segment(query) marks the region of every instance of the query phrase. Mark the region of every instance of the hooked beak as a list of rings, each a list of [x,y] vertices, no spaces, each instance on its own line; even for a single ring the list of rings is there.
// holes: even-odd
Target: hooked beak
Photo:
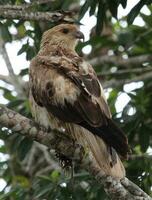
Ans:
[[[83,39],[84,42],[84,34],[80,31],[76,31],[74,35],[77,39]]]

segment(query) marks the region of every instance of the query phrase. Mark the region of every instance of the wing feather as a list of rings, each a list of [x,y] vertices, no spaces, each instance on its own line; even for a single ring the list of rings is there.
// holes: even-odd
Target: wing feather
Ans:
[[[34,82],[34,77],[32,81],[33,81],[34,89],[32,90],[33,96],[38,105],[46,107],[48,112],[52,113],[56,117],[64,122],[68,122],[78,124],[82,126],[92,132],[92,133],[101,137],[111,146],[112,146],[125,158],[127,153],[129,149],[126,137],[120,129],[114,128],[109,128],[111,119],[111,114],[108,107],[102,88],[94,71],[91,66],[86,64],[82,59],[78,60],[72,59],[68,59],[64,57],[60,56],[54,57],[39,56],[36,60],[35,67],[36,68],[34,73],[42,74],[38,77],[41,79]],[[115,136],[116,140],[119,144],[115,144],[115,142],[109,138],[112,137]],[[35,96],[35,90],[37,91]],[[124,146],[124,152],[122,150]],[[34,65],[32,62],[32,66]]]
[[[77,99],[74,105],[76,106],[78,111],[84,116],[84,120],[88,121],[91,125],[98,126],[102,124],[106,123],[105,116],[109,118],[111,117],[111,114],[105,98],[104,95],[103,91],[96,75],[94,71],[90,65],[86,63],[80,59],[80,61],[76,58],[72,59],[68,59],[64,56],[65,57],[59,56],[54,56],[49,58],[45,56],[39,56],[37,60],[38,60],[38,62],[44,65],[44,64],[50,68],[54,68],[60,75],[64,76],[65,79],[68,79],[75,84],[75,87],[78,87],[80,91],[80,95]],[[83,71],[83,64],[85,67],[85,71]],[[43,82],[47,82],[44,79]],[[87,68],[87,72],[86,74],[86,70]],[[46,93],[48,93],[47,90]]]

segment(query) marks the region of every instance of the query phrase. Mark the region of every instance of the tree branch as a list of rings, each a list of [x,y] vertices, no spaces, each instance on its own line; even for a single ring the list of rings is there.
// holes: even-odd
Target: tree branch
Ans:
[[[107,76],[114,76],[128,74],[133,73],[137,73],[135,74],[139,73],[137,74],[146,72],[150,71],[148,72],[152,71],[152,67],[145,67],[143,68],[139,68],[127,69],[117,70],[116,72],[106,71],[101,72],[97,73],[98,77]]]
[[[130,160],[141,159],[148,159],[152,160],[152,155],[146,154],[142,154],[140,155],[130,155],[129,158]]]
[[[9,76],[7,76],[0,74],[0,80],[4,81],[5,83],[12,84]]]
[[[61,168],[57,162],[56,162],[51,158],[49,153],[47,147],[39,143],[35,143],[36,147],[42,151],[45,159],[50,166],[52,166],[52,169],[55,169],[60,171],[61,169]]]
[[[127,84],[133,82],[144,81],[152,78],[152,72],[148,72],[146,73],[145,73],[139,76],[137,76],[131,79],[124,79],[120,80],[112,79],[109,81],[107,81],[102,84],[103,86],[103,88],[108,88],[113,87],[111,88],[121,86],[125,84]],[[101,76],[99,78],[101,81]]]
[[[48,2],[52,2],[55,0],[38,0],[31,3],[28,3],[20,5],[12,5],[6,4],[8,5],[1,5],[0,8],[1,6],[1,10],[2,8],[6,10],[8,9],[15,10],[20,10],[29,9],[29,8],[43,4],[50,3]]]
[[[66,12],[62,11],[54,12],[32,12],[25,9],[24,10],[20,10],[20,7],[14,6],[16,7],[9,5],[0,5],[0,16],[1,18],[10,19],[19,19],[26,20],[43,21],[48,21],[53,23],[56,22],[72,22],[73,20],[71,14],[72,16],[72,12]],[[24,4],[23,7],[24,9]],[[16,8],[18,9],[15,9]]]
[[[23,80],[22,82],[18,76],[17,78],[17,76],[14,72],[14,70],[10,61],[5,45],[3,41],[1,39],[0,46],[0,54],[1,54],[3,58],[9,73],[9,78],[8,76],[6,81],[6,77],[5,77],[1,75],[0,78],[1,79],[2,77],[4,81],[9,83],[13,85],[15,87],[18,94],[19,95],[23,97],[24,98],[26,96],[24,91],[23,90]]]
[[[85,160],[89,157],[85,158],[84,157],[84,152],[82,147],[74,142],[74,141],[66,136],[64,132],[63,132],[59,134],[57,130],[51,130],[51,132],[47,132],[44,128],[38,125],[38,124],[14,111],[10,110],[4,106],[0,106],[0,123],[2,127],[6,127],[25,136],[37,141],[42,144],[61,152],[65,155],[70,158],[73,158],[77,160],[81,160],[82,163],[85,169],[89,171],[98,181],[104,188],[108,195],[114,200],[129,200],[127,199],[134,200],[152,200],[152,198],[149,196],[136,185],[130,181],[126,178],[119,180],[112,177],[103,175],[103,174],[97,167],[92,164],[91,159],[89,159],[89,162]]]
[[[33,162],[36,151],[36,149],[35,145],[33,145],[29,152],[26,156],[22,163],[25,165],[26,163],[26,166],[24,168],[26,172],[31,172],[32,170],[31,169],[33,165]]]
[[[31,6],[44,4],[51,2],[54,2],[56,0],[36,0],[34,1],[30,4],[28,5]]]
[[[141,64],[145,62],[151,62],[152,60],[152,55],[142,55],[138,56],[130,57],[127,59],[125,59],[121,57],[116,56],[112,56],[104,55],[106,56],[102,56],[94,58],[89,61],[90,64],[94,66],[97,65],[101,65],[107,63],[112,63],[118,66],[123,66],[127,68],[129,67],[127,66],[133,65],[137,65]]]
[[[15,76],[15,74],[12,66],[8,55],[6,49],[5,45],[3,41],[1,41],[0,48],[0,52],[3,57],[3,58],[5,62],[10,75],[10,76],[14,77],[12,76]]]
[[[13,132],[18,132],[23,135],[40,143],[43,144],[52,149],[56,149],[56,150],[61,152],[62,149],[63,154],[72,159],[72,158],[74,154],[76,159],[82,157],[83,152],[82,147],[80,147],[77,143],[76,145],[72,139],[70,139],[63,131],[63,134],[57,130],[52,130],[49,132],[43,127],[38,125],[38,124],[31,120],[3,106],[0,106],[0,124],[4,127],[10,128]],[[77,149],[77,152],[75,152],[75,149]]]

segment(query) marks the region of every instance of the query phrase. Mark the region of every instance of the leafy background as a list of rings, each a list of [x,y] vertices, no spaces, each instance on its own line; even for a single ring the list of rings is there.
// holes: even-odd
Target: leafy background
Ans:
[[[152,146],[152,57],[146,60],[140,61],[139,57],[152,54],[152,8],[150,0],[141,0],[135,5],[128,15],[118,20],[117,15],[118,6],[121,5],[124,9],[127,4],[127,0],[115,0],[111,1],[97,0],[76,1],[64,0],[56,0],[49,3],[39,5],[35,4],[30,8],[30,12],[37,11],[42,11],[71,10],[75,11],[75,17],[80,21],[87,12],[96,17],[97,22],[90,32],[90,39],[78,45],[77,50],[79,54],[92,63],[105,89],[108,98],[108,102],[114,118],[122,129],[126,132],[132,150],[132,154],[129,160],[124,163],[127,173],[127,177],[138,185],[149,194],[152,194],[151,188],[152,184],[152,157],[149,153]],[[85,199],[89,200],[108,199],[105,193],[98,185],[95,179],[77,166],[75,170],[75,174],[73,179],[63,173],[53,153],[41,145],[8,130],[4,127],[1,127],[0,134],[0,153],[1,157],[0,162],[0,176],[7,184],[0,193],[0,199],[15,200],[28,199],[37,200],[46,199],[55,200],[72,199],[76,200]],[[38,51],[41,37],[43,32],[56,24],[48,22],[25,21],[20,19],[16,20],[0,19],[0,39],[4,50],[5,45],[14,41],[22,41],[22,45],[17,55],[25,54],[28,61],[32,59]],[[27,81],[28,69],[24,67],[16,77],[14,88],[10,82],[4,81],[0,81],[0,89],[3,99],[7,100],[7,107],[15,110],[28,117],[31,117],[29,105],[26,90],[26,84],[22,81]],[[24,0],[1,0],[0,5],[8,4],[19,5],[26,3]],[[142,20],[143,26],[132,24],[137,14]],[[123,109],[117,110],[116,106],[120,101],[125,102],[127,97],[128,101]],[[139,11],[146,4],[149,14]],[[84,47],[92,47],[89,53],[85,54]],[[128,62],[131,58],[137,56],[134,62]],[[13,35],[11,31],[12,26],[16,30]],[[116,60],[105,59],[110,56]],[[124,60],[128,63],[126,64],[120,61]]]

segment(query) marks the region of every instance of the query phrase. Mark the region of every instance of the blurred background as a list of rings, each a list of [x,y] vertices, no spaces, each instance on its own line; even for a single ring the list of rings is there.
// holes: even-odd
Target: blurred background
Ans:
[[[10,16],[4,16],[3,11],[18,12],[25,12],[28,14],[38,12],[44,13],[48,12],[61,11],[68,14],[76,23],[80,24],[80,28],[85,36],[85,41],[78,44],[77,51],[79,55],[92,64],[102,84],[114,119],[124,131],[128,137],[129,143],[132,149],[132,154],[124,164],[126,168],[127,177],[139,186],[146,192],[152,195],[152,106],[152,6],[150,0],[133,0],[135,1],[119,0],[108,1],[100,0],[77,0],[73,1],[67,0],[0,0],[0,104],[4,104],[8,107],[30,118],[31,116],[28,99],[28,69],[30,61],[38,52],[41,38],[43,32],[59,23],[64,23],[60,21],[51,22],[47,20],[34,20]],[[40,200],[44,199],[49,200],[65,200],[70,199],[79,200],[83,199],[90,200],[108,199],[105,193],[99,186],[94,178],[90,176],[87,172],[76,166],[73,180],[64,174],[59,165],[52,151],[51,152],[44,146],[21,136],[4,127],[0,127],[0,199],[13,200]]]

